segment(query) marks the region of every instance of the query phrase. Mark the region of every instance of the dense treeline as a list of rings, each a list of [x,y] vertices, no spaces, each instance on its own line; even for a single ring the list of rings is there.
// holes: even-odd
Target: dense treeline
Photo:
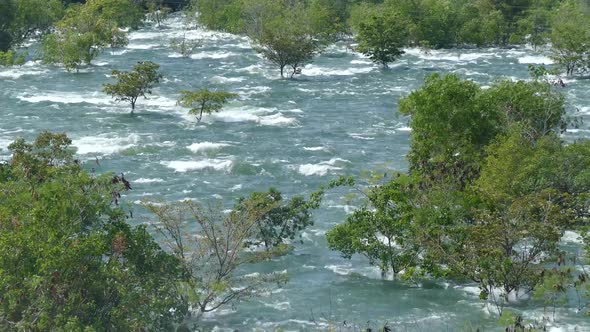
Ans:
[[[282,77],[293,77],[329,44],[344,39],[350,42],[353,37],[358,44],[355,49],[385,67],[402,55],[404,47],[440,48],[525,45],[539,46],[552,45],[550,57],[569,75],[587,71],[590,66],[590,17],[588,6],[580,0],[518,0],[504,1],[482,0],[387,0],[383,1],[323,0],[292,1],[256,0],[195,0],[184,6],[188,17],[209,28],[247,35],[251,39],[254,49],[279,68]],[[171,9],[164,0],[89,0],[82,3],[64,3],[58,0],[43,1],[35,0],[3,0],[0,4],[0,52],[12,52],[8,55],[2,54],[1,65],[21,64],[26,55],[14,53],[15,48],[32,38],[42,39],[39,57],[46,63],[63,64],[67,70],[77,70],[80,66],[89,64],[106,47],[121,47],[126,45],[128,28],[135,29],[149,20],[159,26]],[[184,39],[173,40],[173,48],[187,57],[198,44]],[[176,8],[185,2],[175,2]]]

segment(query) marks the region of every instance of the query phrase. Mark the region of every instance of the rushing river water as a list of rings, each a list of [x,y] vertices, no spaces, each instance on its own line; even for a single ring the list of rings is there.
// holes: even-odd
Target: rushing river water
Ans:
[[[127,48],[105,52],[89,67],[75,73],[30,62],[21,68],[0,69],[0,150],[0,158],[8,158],[7,145],[19,135],[31,139],[42,130],[68,132],[88,168],[125,173],[134,188],[126,196],[127,202],[138,202],[143,199],[178,200],[187,198],[200,200],[221,199],[228,205],[238,197],[273,186],[288,195],[309,193],[339,175],[358,175],[361,171],[384,167],[405,169],[410,130],[406,118],[397,114],[397,100],[422,84],[425,76],[435,72],[452,72],[486,85],[498,78],[528,79],[527,64],[550,63],[547,57],[526,49],[492,49],[433,51],[427,54],[412,48],[386,72],[361,55],[347,51],[344,45],[330,47],[294,80],[280,80],[278,71],[254,52],[246,38],[198,29],[183,32],[181,20],[171,20],[167,29],[144,29],[130,34],[130,42]],[[455,331],[476,321],[493,326],[488,308],[479,300],[477,286],[436,282],[414,285],[382,280],[378,270],[359,257],[347,261],[326,248],[325,232],[342,221],[354,207],[345,205],[342,192],[332,192],[315,215],[316,224],[303,232],[303,243],[297,243],[293,253],[256,268],[266,270],[286,270],[290,276],[290,283],[268,296],[223,309],[204,317],[207,326],[233,330],[320,329],[347,321],[365,327],[387,322],[403,331]],[[129,105],[116,103],[101,91],[103,83],[113,82],[109,75],[112,69],[129,70],[137,61],[150,60],[160,64],[165,78],[148,100],[139,100],[135,116],[129,115]],[[179,91],[204,87],[238,93],[241,97],[227,105],[222,112],[207,117],[200,124],[175,103]],[[590,116],[590,81],[571,79],[564,90],[571,112],[586,119]],[[577,312],[573,303],[557,312],[559,331],[590,331],[587,319]],[[170,38],[185,35],[189,38],[201,38],[203,45],[188,59],[180,57],[168,47]],[[540,318],[543,313],[542,305],[529,302],[513,303],[514,308],[524,311],[528,317]],[[587,123],[578,128],[563,135],[569,140],[590,137]],[[574,250],[578,241],[574,234],[567,233],[563,245]]]

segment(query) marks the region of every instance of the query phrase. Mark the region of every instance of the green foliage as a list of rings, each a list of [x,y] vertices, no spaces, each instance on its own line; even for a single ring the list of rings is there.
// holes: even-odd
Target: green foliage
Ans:
[[[498,132],[498,115],[476,106],[478,97],[481,92],[481,88],[469,80],[461,80],[457,75],[431,75],[421,88],[400,101],[399,106],[400,113],[411,116],[410,125],[412,129],[411,151],[408,155],[411,170],[424,174],[436,181],[451,178],[460,183],[468,182],[477,175],[477,165],[482,158],[481,150]]]
[[[177,102],[180,106],[191,108],[188,113],[197,116],[197,120],[200,122],[204,113],[209,114],[220,111],[225,103],[232,99],[238,98],[237,94],[225,92],[216,92],[205,89],[194,91],[189,91],[187,90],[181,91],[181,96]]]
[[[581,2],[574,0],[568,0],[562,2],[552,17],[552,28],[550,36],[549,35],[552,46],[551,58],[557,62],[561,67],[565,69],[567,75],[572,75],[578,71],[583,71],[587,70],[589,65],[590,39],[590,15],[584,13]]]
[[[247,210],[247,206],[255,206],[268,212],[262,213],[257,221],[257,230],[255,231],[254,240],[250,241],[249,245],[256,246],[263,244],[266,250],[269,251],[278,248],[288,240],[294,240],[301,231],[313,224],[311,210],[319,207],[323,194],[322,190],[312,194],[309,200],[305,200],[303,196],[295,196],[284,203],[281,193],[274,188],[270,188],[268,192],[253,192],[246,198],[240,198],[233,210],[240,211]]]
[[[119,177],[108,174],[102,175],[88,174],[73,157],[73,151],[69,147],[71,140],[64,134],[46,133],[41,134],[32,144],[20,139],[8,146],[13,155],[9,162],[0,166],[0,249],[3,253],[0,258],[0,330],[94,330],[166,330],[183,318],[188,308],[176,290],[175,283],[180,276],[179,263],[174,257],[163,252],[143,227],[132,227],[126,223],[126,212],[114,202],[124,189]]]
[[[0,51],[0,66],[12,66],[16,65],[21,66],[25,63],[27,55],[28,57],[28,52],[21,52],[20,54],[15,52],[11,50],[4,52]]]
[[[460,185],[467,183],[478,176],[480,163],[485,155],[484,147],[491,143],[495,137],[517,124],[523,127],[530,139],[534,140],[551,132],[560,132],[567,124],[565,117],[564,98],[546,82],[502,81],[495,83],[490,89],[482,89],[473,82],[461,79],[455,75],[433,75],[427,79],[423,87],[400,101],[400,113],[411,116],[410,124],[412,128],[412,149],[408,156],[411,169],[425,175],[432,180],[439,181],[451,178]]]
[[[115,70],[112,71],[112,75],[117,79],[117,83],[111,84],[104,84],[103,92],[110,94],[117,102],[122,101],[130,103],[132,109],[131,113],[134,112],[137,99],[141,96],[147,98],[146,94],[152,94],[152,88],[162,79],[162,75],[158,71],[160,66],[150,61],[138,62],[134,67],[132,71],[127,72]]]
[[[265,58],[280,68],[281,77],[285,77],[285,67],[291,67],[292,71],[287,75],[291,78],[299,72],[300,68],[311,61],[315,55],[319,53],[323,48],[323,44],[320,34],[313,30],[313,25],[311,21],[312,15],[302,6],[296,6],[292,8],[284,8],[272,18],[261,22],[261,26],[258,34],[251,36],[255,44],[254,49],[258,52]]]
[[[400,101],[400,113],[410,116],[411,135],[410,168],[408,175],[401,174],[382,184],[372,181],[367,193],[368,202],[327,233],[328,246],[348,258],[355,254],[367,256],[371,264],[378,264],[383,271],[392,270],[395,275],[402,270],[411,275],[465,279],[477,282],[481,290],[480,298],[494,305],[500,316],[510,296],[539,288],[539,296],[557,302],[564,294],[549,291],[548,287],[555,289],[555,277],[546,270],[553,257],[558,254],[558,246],[563,230],[588,226],[590,206],[590,142],[582,141],[565,145],[559,136],[568,124],[564,106],[564,98],[546,81],[539,78],[548,72],[544,68],[532,69],[537,78],[529,82],[500,81],[485,89],[470,81],[451,75],[429,77],[421,88]],[[577,274],[578,279],[568,285],[579,293],[585,283],[586,274]],[[354,184],[353,180],[341,178],[333,182],[334,186]],[[522,320],[507,324],[517,330]],[[380,182],[385,178],[371,176]]]
[[[129,0],[91,0],[82,5],[72,5],[66,10],[64,18],[57,23],[55,31],[44,38],[41,48],[41,58],[46,63],[53,63],[63,64],[67,70],[78,70],[81,65],[87,65],[98,56],[104,47],[118,47],[125,46],[128,42],[125,32],[119,28],[125,27],[138,28],[144,15],[139,8]]]
[[[0,24],[0,51],[6,51],[12,46],[20,44],[38,33],[43,34],[51,30],[54,23],[60,19],[63,14],[63,6],[61,0],[3,0],[0,6],[0,21],[4,22]]]
[[[379,63],[387,69],[388,63],[392,62],[404,54],[403,47],[406,46],[409,32],[408,27],[409,22],[404,19],[399,13],[383,8],[378,8],[373,12],[369,13],[371,18],[361,21],[356,29],[358,33],[356,37],[359,43],[355,50],[368,56],[373,62]]]
[[[336,226],[327,233],[328,246],[333,250],[337,250],[346,258],[351,258],[353,254],[361,254],[367,257],[370,263],[378,265],[384,276],[387,271],[393,272],[394,279],[401,271],[410,272],[417,263],[419,249],[411,239],[414,230],[412,225],[414,204],[416,204],[417,190],[416,178],[399,174],[394,179],[384,185],[370,190],[367,195],[368,204],[357,210],[347,218],[345,222]]]

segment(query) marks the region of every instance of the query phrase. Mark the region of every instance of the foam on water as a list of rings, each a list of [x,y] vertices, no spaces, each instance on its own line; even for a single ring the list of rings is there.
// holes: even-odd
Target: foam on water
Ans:
[[[229,144],[224,143],[202,142],[198,142],[200,143],[195,143],[188,146],[186,148],[193,152],[197,153],[206,151],[217,150],[227,146],[229,146]]]
[[[339,164],[348,163],[349,161],[339,158],[333,158],[328,161],[321,162],[317,164],[304,164],[299,166],[297,170],[301,174],[307,176],[317,175],[318,176],[323,176],[330,172],[341,170],[343,169],[334,165]]]
[[[39,93],[29,94],[25,93],[16,96],[18,99],[32,103],[49,102],[65,104],[78,104],[82,103],[99,104],[107,105],[112,103],[110,97],[99,92],[95,92],[91,94],[85,94],[72,92],[52,91],[44,91]]]
[[[29,61],[22,66],[6,67],[0,67],[0,78],[8,78],[17,79],[23,76],[32,75],[41,75],[46,74],[50,71],[44,68],[39,68],[39,62]]]
[[[233,165],[233,160],[217,159],[203,159],[205,160],[193,161],[186,161],[182,160],[176,161],[162,161],[161,164],[173,169],[177,172],[185,172],[199,170],[212,169],[218,171],[223,170],[230,171]]]
[[[136,146],[139,140],[139,136],[135,134],[132,134],[126,137],[111,137],[110,135],[90,136],[72,140],[72,144],[77,148],[77,154],[82,155],[91,154],[110,155]]]
[[[354,67],[342,69],[322,67],[311,64],[305,66],[302,70],[302,75],[305,76],[349,76],[367,73],[372,71],[377,67]]]
[[[231,77],[231,78],[220,76],[214,76],[208,80],[210,81],[210,82],[219,84],[228,83],[237,83],[241,82],[245,80],[245,78],[241,77]]]
[[[160,178],[138,178],[140,179],[132,180],[133,183],[159,183],[164,182],[164,180]]]
[[[518,62],[522,64],[543,64],[547,65],[554,64],[553,60],[545,56],[541,55],[527,55],[518,58]]]
[[[231,57],[239,56],[239,54],[230,52],[220,51],[216,51],[218,52],[201,52],[193,54],[189,57],[192,59],[198,60],[203,59],[223,59]]]

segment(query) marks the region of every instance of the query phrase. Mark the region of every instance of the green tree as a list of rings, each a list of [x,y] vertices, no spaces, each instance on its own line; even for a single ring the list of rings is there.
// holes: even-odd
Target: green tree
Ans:
[[[78,70],[81,65],[88,64],[99,55],[104,47],[120,47],[126,45],[128,41],[125,32],[119,28],[126,27],[137,28],[141,23],[143,15],[139,8],[128,0],[91,0],[82,5],[78,4],[69,6],[62,20],[57,22],[55,31],[44,38],[41,48],[41,58],[46,63],[54,63],[63,64],[67,70]]]
[[[432,180],[454,179],[455,183],[466,184],[478,176],[481,162],[485,156],[484,148],[499,134],[507,132],[509,128],[516,124],[522,124],[525,128],[532,141],[551,132],[561,132],[566,126],[564,99],[549,83],[540,81],[524,82],[499,81],[488,89],[481,89],[477,84],[454,75],[434,75],[426,79],[425,85],[400,101],[400,113],[411,116],[412,137],[411,150],[408,156],[411,170],[419,172]]]
[[[551,58],[565,70],[567,75],[572,75],[577,71],[585,71],[588,67],[590,47],[590,16],[584,12],[583,8],[580,2],[576,0],[568,0],[562,2],[555,12],[551,20],[551,32],[549,36],[552,45]]]
[[[293,70],[287,75],[291,78],[300,71],[301,67],[310,62],[316,54],[322,50],[324,45],[320,34],[314,30],[310,20],[311,16],[307,10],[301,5],[297,5],[291,8],[285,8],[275,17],[261,23],[261,30],[259,34],[251,36],[255,45],[254,49],[268,60],[279,67],[282,79],[285,77],[285,68],[289,67]]]
[[[46,133],[40,134],[32,144],[20,138],[9,146],[13,156],[8,162],[0,165],[0,249],[3,253],[0,257],[0,329],[42,331],[169,330],[184,317],[188,309],[176,287],[181,275],[179,260],[161,250],[143,226],[133,227],[126,223],[128,214],[117,202],[125,187],[120,176],[88,174],[74,157],[70,139],[64,134]]]
[[[118,102],[120,101],[129,102],[132,108],[131,113],[134,112],[137,99],[141,96],[147,98],[146,94],[152,94],[152,88],[162,79],[162,75],[158,71],[160,66],[150,61],[138,62],[134,67],[132,71],[127,72],[115,70],[112,71],[112,75],[117,79],[117,83],[111,84],[104,84],[103,92],[109,94]]]
[[[420,251],[412,236],[415,231],[412,224],[414,211],[418,195],[416,183],[417,178],[399,173],[391,181],[383,185],[372,188],[367,194],[367,204],[353,212],[343,223],[336,226],[326,234],[329,248],[341,252],[343,257],[350,258],[355,254],[361,254],[368,258],[370,264],[379,266],[383,276],[388,272],[392,272],[394,280],[400,272],[405,272],[404,277],[411,277],[415,267],[418,263],[418,255]]]
[[[356,38],[359,43],[355,50],[368,56],[372,61],[381,64],[385,69],[392,62],[404,54],[403,48],[408,44],[408,26],[409,22],[397,12],[379,7],[374,12],[369,14],[369,18],[360,22],[356,28],[357,34]]]
[[[196,116],[198,121],[200,122],[204,113],[209,114],[220,111],[225,103],[232,99],[237,98],[237,94],[225,92],[216,92],[205,89],[194,91],[189,91],[187,90],[181,91],[181,96],[178,100],[179,105],[190,108],[189,113]]]
[[[234,208],[237,211],[248,211],[248,206],[256,206],[266,211],[261,214],[257,223],[254,239],[249,242],[249,245],[256,246],[263,244],[267,251],[277,249],[282,250],[281,246],[286,245],[285,241],[294,240],[302,230],[313,224],[311,210],[319,208],[323,194],[323,190],[319,190],[311,195],[308,201],[302,196],[295,196],[285,202],[280,192],[271,187],[268,192],[257,192],[251,193],[247,198],[241,197]]]
[[[0,51],[6,51],[13,46],[17,46],[28,39],[49,32],[55,22],[59,20],[63,14],[63,6],[60,0],[3,0],[0,6],[0,37]]]

